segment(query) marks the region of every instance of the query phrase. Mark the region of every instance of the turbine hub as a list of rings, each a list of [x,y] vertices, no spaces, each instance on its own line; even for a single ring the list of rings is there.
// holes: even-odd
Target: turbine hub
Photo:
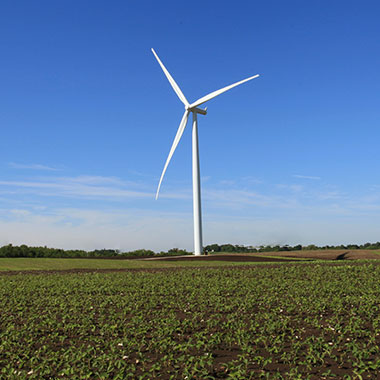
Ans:
[[[204,115],[207,115],[207,108],[203,109],[195,107],[191,108],[190,107],[186,109],[190,112],[193,112]]]

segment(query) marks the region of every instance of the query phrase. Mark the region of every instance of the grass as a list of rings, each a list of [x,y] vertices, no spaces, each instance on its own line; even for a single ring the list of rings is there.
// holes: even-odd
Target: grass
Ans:
[[[0,271],[50,270],[92,269],[132,269],[136,268],[147,269],[162,268],[185,267],[207,267],[261,264],[262,263],[248,262],[241,262],[215,261],[182,261],[167,261],[159,260],[155,261],[135,260],[118,260],[96,259],[76,259],[54,258],[0,258]]]

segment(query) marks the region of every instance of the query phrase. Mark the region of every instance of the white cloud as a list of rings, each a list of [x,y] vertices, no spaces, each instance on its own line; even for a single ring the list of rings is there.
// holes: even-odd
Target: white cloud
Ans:
[[[128,181],[124,181],[116,177],[91,176],[83,175],[75,177],[51,177],[39,179],[18,181],[0,181],[0,193],[5,194],[16,194],[25,193],[38,196],[53,197],[66,197],[82,199],[91,199],[114,200],[137,199],[149,198],[153,200],[156,193],[148,191],[156,188],[143,183]],[[184,190],[179,190],[162,191],[158,198],[165,199],[189,199],[192,197],[191,193],[188,189]]]
[[[0,181],[0,185],[19,192],[23,190],[37,195],[50,196],[96,198],[135,198],[154,197],[152,193],[127,189],[133,186],[129,183],[124,183],[116,178],[81,176],[72,178],[66,177],[53,178],[39,181]]]
[[[89,250],[99,248],[113,248],[127,251],[142,248],[152,249],[156,251],[177,247],[192,250],[193,230],[191,213],[178,213],[133,209],[118,210],[112,209],[101,211],[94,209],[64,208],[49,211],[45,215],[43,211],[25,212],[13,212],[12,220],[4,221],[0,219],[0,245],[9,244],[44,245],[69,249],[78,248]],[[347,218],[334,215],[305,216],[301,218],[289,216],[285,217],[225,216],[221,219],[219,215],[207,214],[204,218],[204,245],[215,242],[252,245],[269,244],[331,244],[374,241],[379,240],[379,220],[372,218]]]
[[[61,169],[45,165],[37,164],[23,164],[11,162],[10,161],[9,166],[16,169],[23,169],[38,170],[53,171],[57,171]]]
[[[95,176],[83,175],[79,175],[81,176],[73,177],[57,177],[56,179],[57,181],[66,182],[71,182],[85,184],[93,185],[106,184],[114,184],[121,185],[124,183],[120,179],[116,177]]]
[[[9,210],[10,213],[17,216],[24,216],[22,217],[30,215],[30,211],[23,209],[13,209]]]
[[[254,191],[230,189],[223,190],[205,189],[203,192],[205,201],[212,203],[216,203],[224,207],[233,206],[234,208],[238,207],[255,206],[273,208],[288,208],[294,206],[294,200],[287,197],[276,195],[265,195]]]
[[[236,184],[236,180],[222,180],[219,182],[222,186],[223,185],[231,186]]]
[[[90,249],[107,247],[128,250],[143,248],[158,250],[176,247],[191,249],[193,232],[191,209],[191,187],[184,189],[182,184],[169,182],[169,191],[159,194],[164,202],[153,202],[155,186],[144,183],[126,181],[116,177],[82,175],[74,177],[50,177],[16,181],[0,181],[0,191],[7,195],[0,197],[0,245],[11,243],[16,244],[45,245],[57,247]],[[206,183],[203,189],[204,223],[205,245],[214,242],[254,245],[265,244],[333,244],[379,240],[380,226],[380,195],[377,190],[367,191],[361,195],[340,192],[339,188],[318,183],[298,185],[248,184],[239,180],[228,185]],[[168,212],[169,208],[186,211],[180,212]],[[145,191],[151,187],[153,192]]]
[[[125,250],[131,250],[143,248],[158,250],[176,247],[191,247],[192,233],[192,219],[191,215],[171,213],[153,212],[147,213],[141,210],[114,210],[102,211],[90,209],[69,209],[51,210],[49,214],[30,213],[26,215],[16,213],[11,221],[0,221],[0,245],[12,243],[13,244],[44,245],[69,249],[79,248],[89,250],[104,247]]]
[[[265,182],[264,181],[258,178],[250,176],[244,176],[246,177],[242,177],[241,180],[245,183],[257,184],[261,184]]]
[[[321,180],[321,177],[315,176],[308,176],[295,174],[294,176],[293,174],[293,177],[302,179],[317,180]]]
[[[276,185],[278,188],[283,189],[290,190],[294,192],[300,192],[305,189],[304,188],[304,187],[300,185],[290,184],[280,184]]]

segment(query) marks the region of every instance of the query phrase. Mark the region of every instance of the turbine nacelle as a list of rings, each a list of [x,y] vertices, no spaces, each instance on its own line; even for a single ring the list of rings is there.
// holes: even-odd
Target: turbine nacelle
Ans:
[[[192,107],[192,109],[190,105],[185,107],[186,111],[190,112],[199,113],[197,114],[207,115],[207,107],[204,109],[199,108],[195,107]]]

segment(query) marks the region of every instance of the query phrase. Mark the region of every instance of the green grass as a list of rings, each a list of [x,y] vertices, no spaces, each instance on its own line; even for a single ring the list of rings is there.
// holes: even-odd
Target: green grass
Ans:
[[[139,268],[143,269],[158,268],[189,267],[204,267],[245,265],[260,264],[263,263],[247,262],[209,261],[167,261],[159,260],[155,261],[135,260],[118,260],[96,259],[73,259],[51,258],[0,258],[0,271],[13,271],[36,270],[59,270],[82,269],[128,269]]]

